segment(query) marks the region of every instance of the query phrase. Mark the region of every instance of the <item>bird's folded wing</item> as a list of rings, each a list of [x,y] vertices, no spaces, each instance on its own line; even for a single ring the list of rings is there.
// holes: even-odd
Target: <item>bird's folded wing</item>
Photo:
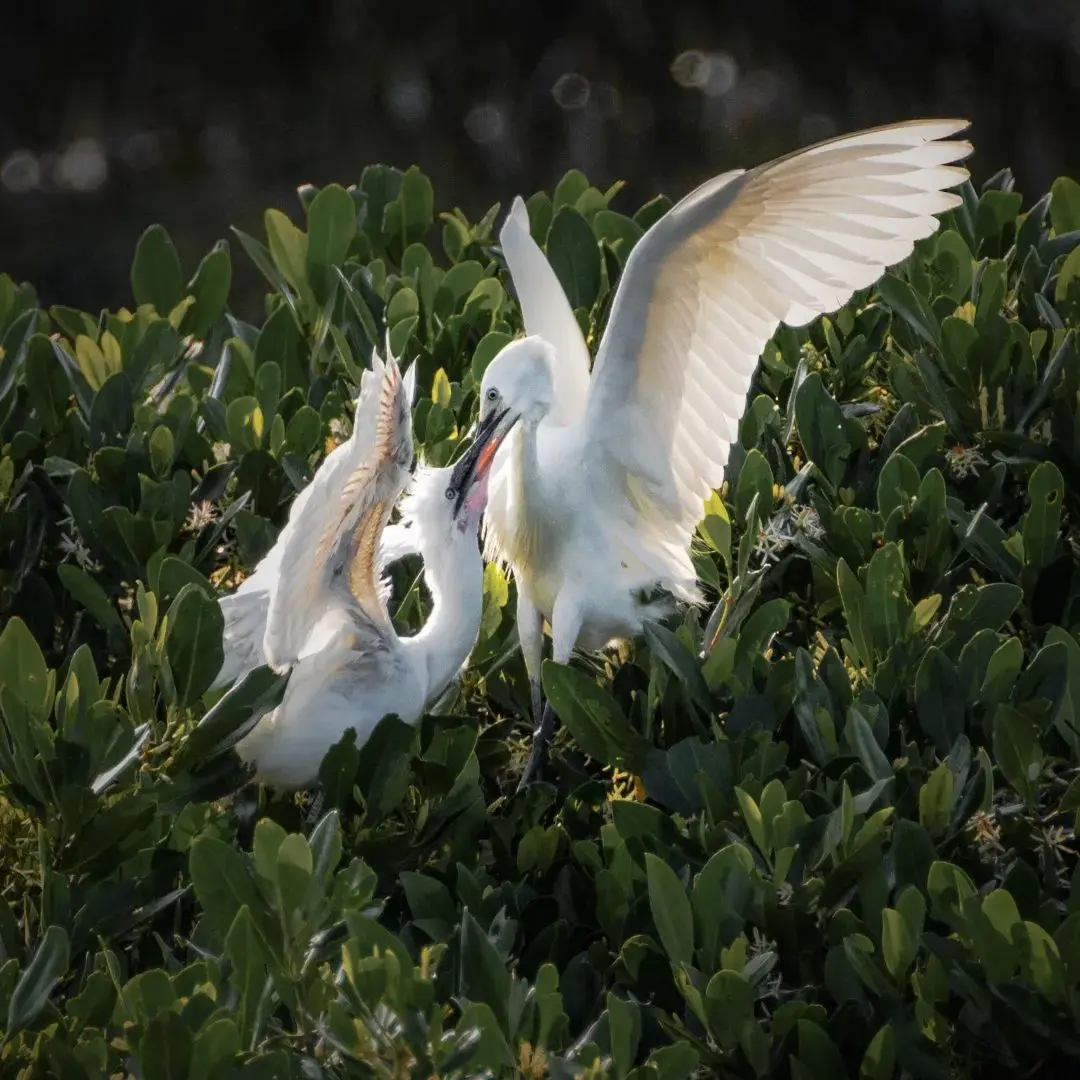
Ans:
[[[355,605],[364,619],[378,626],[390,626],[378,578],[377,550],[382,530],[409,476],[413,455],[411,409],[412,378],[402,379],[393,358],[385,364],[374,354],[372,380],[363,386],[357,408],[353,451],[311,496],[302,515],[298,517],[283,547],[276,587],[271,595],[263,644],[267,662],[278,671],[295,663],[309,633],[331,604],[339,582],[348,583],[348,604]],[[367,548],[374,543],[373,555]]]
[[[516,196],[498,237],[518,296],[527,335],[542,335],[555,349],[554,377],[555,403],[549,415],[550,422],[559,426],[570,424],[584,413],[590,378],[590,357],[585,340],[563,288],[550,263],[531,235],[527,209],[523,200]]]
[[[914,243],[936,231],[936,215],[960,204],[959,195],[943,190],[967,180],[967,169],[950,165],[970,154],[970,143],[947,139],[967,127],[967,121],[925,120],[889,126],[831,140],[747,172],[730,172],[705,183],[670,210],[634,248],[621,279],[594,368],[583,428],[597,480],[613,487],[608,496],[632,506],[644,529],[653,528],[660,543],[685,548],[702,514],[704,501],[721,482],[759,356],[781,322],[797,326],[840,307],[912,252]]]

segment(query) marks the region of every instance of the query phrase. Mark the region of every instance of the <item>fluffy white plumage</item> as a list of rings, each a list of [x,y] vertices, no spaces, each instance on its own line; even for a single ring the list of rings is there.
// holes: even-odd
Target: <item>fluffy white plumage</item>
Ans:
[[[666,213],[634,247],[621,277],[591,375],[586,347],[557,277],[531,236],[525,204],[517,198],[499,236],[531,336],[508,347],[487,367],[481,390],[481,417],[506,403],[521,407],[526,417],[496,456],[485,523],[486,553],[512,566],[519,593],[518,626],[527,665],[534,680],[539,676],[542,616],[551,621],[554,658],[565,662],[576,645],[591,649],[639,632],[642,619],[663,610],[639,599],[639,593],[658,587],[687,602],[700,596],[688,548],[711,490],[720,485],[761,351],[781,323],[798,326],[840,307],[910,254],[916,241],[935,232],[938,214],[959,204],[960,196],[944,190],[967,180],[967,170],[953,164],[970,154],[970,143],[949,138],[968,126],[963,120],[917,120],[839,137],[748,171],[730,171],[703,184]],[[529,404],[549,395],[551,409],[530,417]]]
[[[407,467],[413,456],[409,389],[404,387],[392,359],[362,390],[358,412],[375,435],[349,475],[335,473],[335,484],[319,490],[309,501],[310,513],[287,540],[280,566],[296,565],[296,574],[281,576],[271,594],[266,628],[267,654],[286,661],[292,672],[281,704],[237,744],[236,751],[263,782],[287,788],[313,784],[324,752],[351,727],[362,745],[384,715],[393,712],[407,722],[415,722],[465,664],[478,636],[483,604],[483,566],[476,534],[486,498],[486,481],[494,446],[507,428],[497,426],[481,434],[455,467],[440,469],[421,466],[402,507],[424,562],[425,579],[433,600],[433,612],[420,632],[400,639],[389,620],[379,547],[386,520],[410,477]]]

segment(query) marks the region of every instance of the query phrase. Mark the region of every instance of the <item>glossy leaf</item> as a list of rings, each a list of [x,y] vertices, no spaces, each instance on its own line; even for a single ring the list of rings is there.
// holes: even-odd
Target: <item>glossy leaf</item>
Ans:
[[[601,258],[595,235],[583,217],[575,211],[565,206],[557,210],[547,237],[547,257],[559,280],[572,307],[590,309],[597,298],[600,286]]]
[[[165,228],[160,225],[152,225],[144,231],[137,245],[131,271],[131,284],[136,305],[152,304],[162,317],[167,316],[183,298],[182,274],[180,260],[173,242]]]
[[[647,744],[644,739],[628,722],[617,702],[588,676],[568,666],[545,659],[542,670],[544,691],[559,716],[583,751],[599,761],[638,773],[643,769]]]
[[[665,862],[651,853],[645,854],[650,912],[665,950],[674,964],[691,962],[693,954],[693,922],[690,903],[685,890],[675,873]]]
[[[70,955],[70,945],[67,933],[61,927],[53,925],[46,930],[30,962],[15,985],[8,1004],[6,1023],[7,1036],[12,1036],[33,1022],[47,1002],[54,988],[67,972]]]

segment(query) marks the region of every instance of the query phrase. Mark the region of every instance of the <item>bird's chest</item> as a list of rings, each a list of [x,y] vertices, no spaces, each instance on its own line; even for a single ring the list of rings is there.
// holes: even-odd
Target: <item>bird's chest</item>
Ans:
[[[515,574],[534,607],[550,620],[552,616],[555,600],[563,585],[563,574],[558,564],[549,562],[546,566],[535,563],[527,563],[519,564],[519,569],[515,569]]]

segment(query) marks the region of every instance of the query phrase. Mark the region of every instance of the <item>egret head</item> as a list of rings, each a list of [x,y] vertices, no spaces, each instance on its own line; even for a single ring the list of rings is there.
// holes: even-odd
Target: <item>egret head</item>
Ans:
[[[484,424],[491,416],[507,410],[507,417],[520,418],[536,424],[545,417],[554,404],[553,347],[548,341],[536,334],[513,341],[501,350],[487,368],[482,379],[480,397],[480,424]]]
[[[502,409],[492,414],[479,424],[470,447],[453,466],[442,468],[420,466],[402,503],[403,516],[407,518],[423,539],[422,548],[426,559],[430,559],[428,552],[437,553],[449,544],[470,539],[475,543],[476,531],[487,502],[487,481],[496,452],[518,417],[511,417],[508,410]]]

